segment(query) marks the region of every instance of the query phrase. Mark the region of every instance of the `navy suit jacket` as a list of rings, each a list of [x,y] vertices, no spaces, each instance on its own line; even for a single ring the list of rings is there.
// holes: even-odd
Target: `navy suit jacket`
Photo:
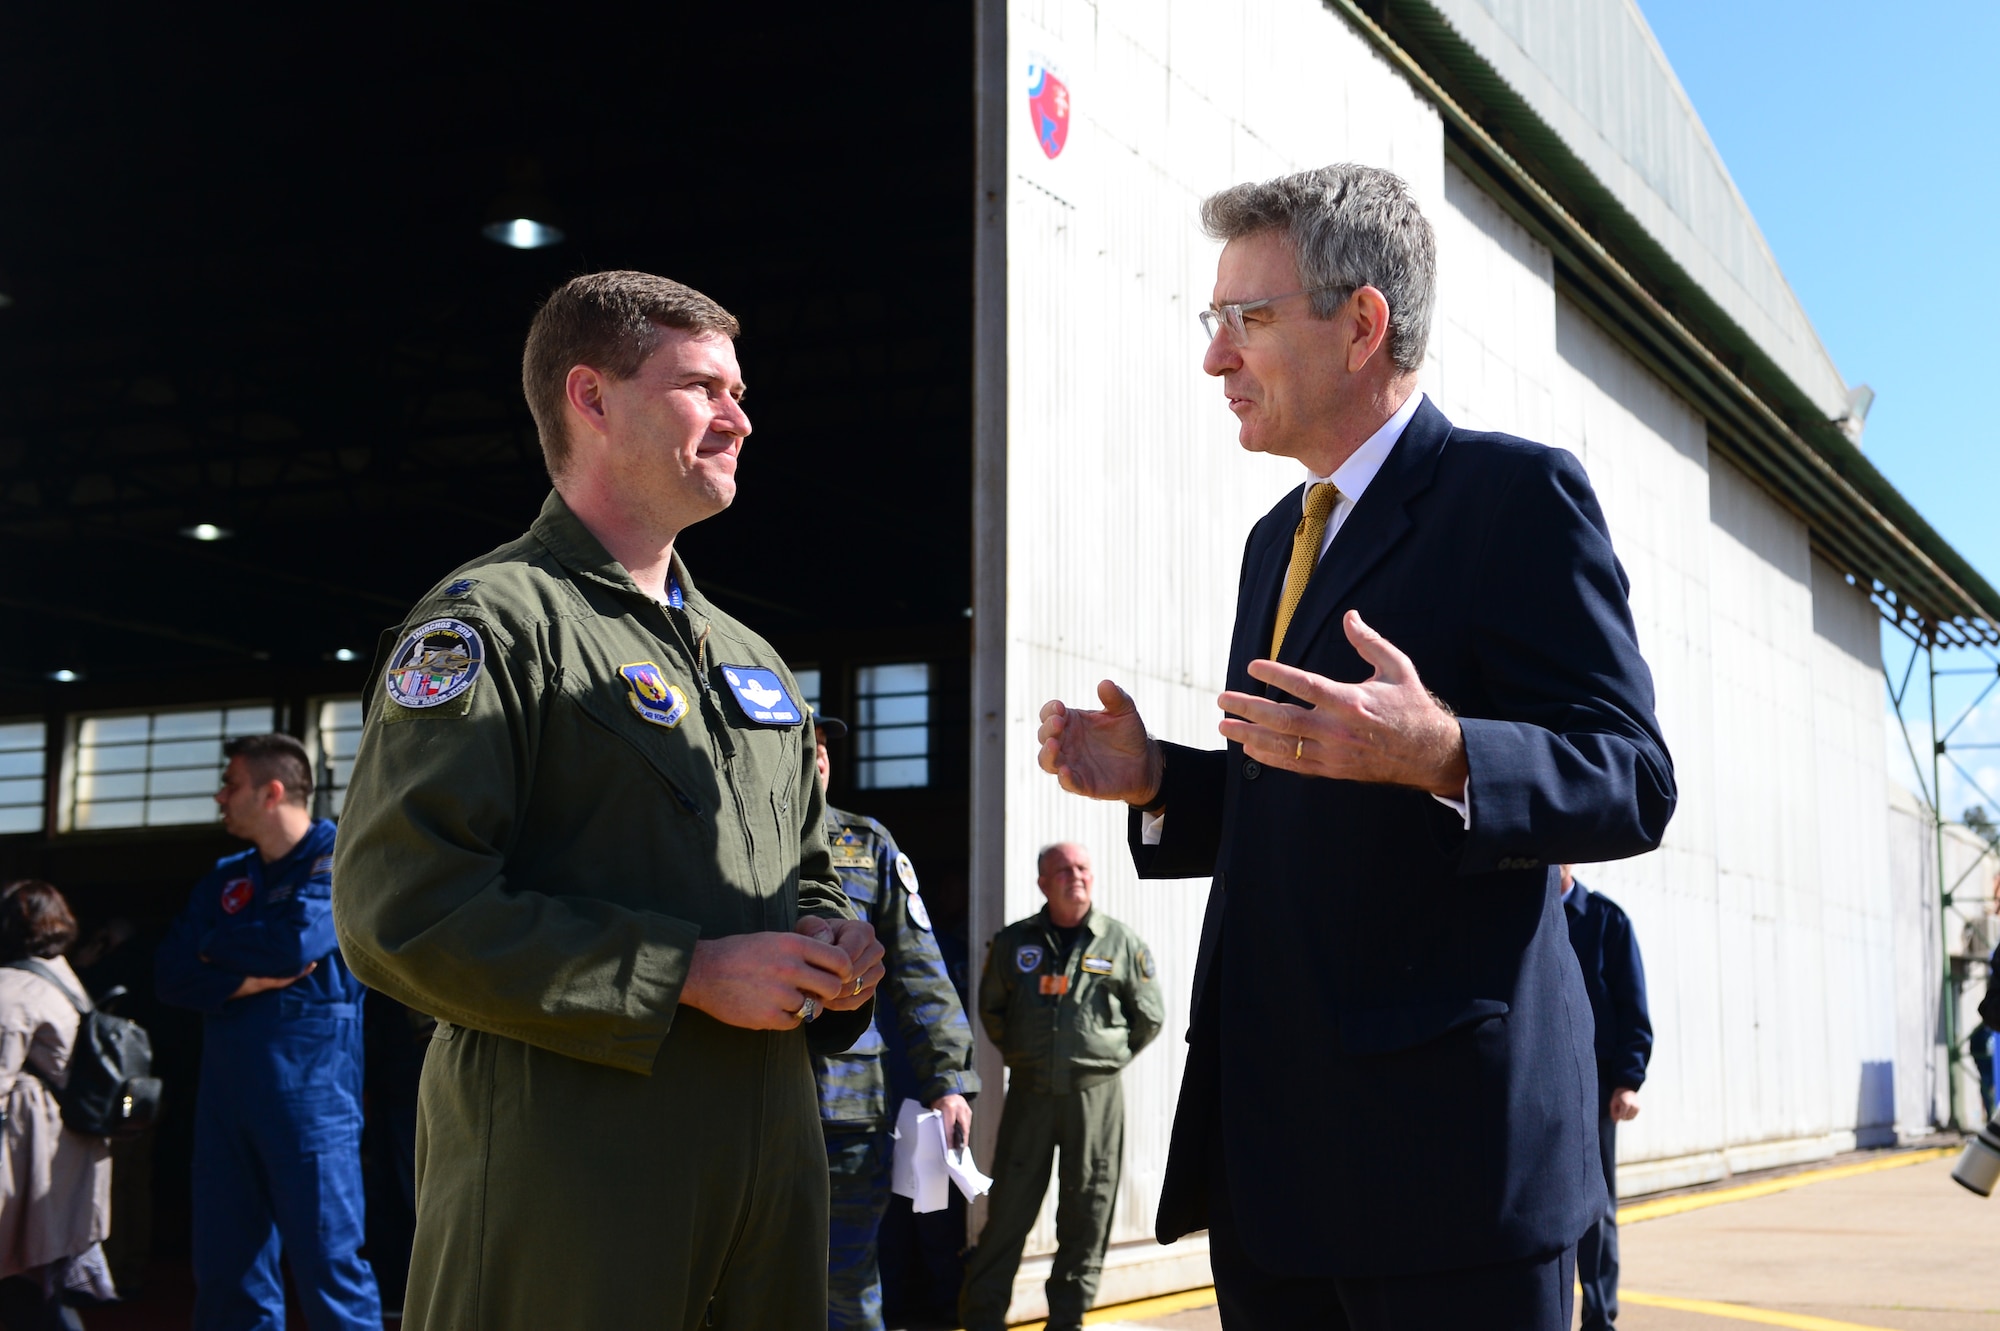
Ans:
[[[1421,790],[1306,777],[1260,766],[1234,745],[1212,752],[1167,745],[1161,843],[1144,846],[1136,810],[1128,834],[1141,878],[1212,877],[1194,984],[1194,1029],[1156,1228],[1163,1243],[1207,1225],[1208,1134],[1221,1132],[1234,1215],[1245,1250],[1274,1275],[1389,1276],[1549,1255],[1570,1246],[1606,1207],[1598,1149],[1593,1021],[1563,918],[1553,865],[1628,857],[1656,847],[1675,806],[1673,776],[1627,601],[1628,586],[1585,472],[1573,455],[1508,436],[1460,431],[1424,402],[1312,574],[1278,659],[1332,679],[1358,683],[1374,673],[1347,641],[1340,620],[1350,607],[1411,658],[1427,687],[1460,717],[1470,774],[1471,825]],[[1281,697],[1248,676],[1247,663],[1266,655],[1303,494],[1295,489],[1255,526],[1245,548],[1227,687]]]
[[[1608,1109],[1610,1093],[1622,1087],[1637,1091],[1643,1086],[1653,1040],[1641,954],[1628,914],[1617,904],[1578,881],[1565,904],[1570,940],[1580,967],[1593,1015],[1600,1115]]]

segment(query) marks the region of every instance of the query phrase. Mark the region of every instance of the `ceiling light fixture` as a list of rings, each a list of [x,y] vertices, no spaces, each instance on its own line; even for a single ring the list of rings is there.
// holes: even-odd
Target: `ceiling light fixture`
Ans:
[[[352,662],[359,659],[359,653],[351,649],[345,647],[334,650],[333,657],[336,661],[345,662]]]
[[[215,524],[204,522],[181,528],[179,534],[190,539],[203,542],[211,542],[223,540],[233,536],[233,531]]]
[[[548,247],[560,243],[566,236],[561,229],[550,224],[522,217],[490,222],[482,228],[482,234],[493,241],[515,249],[530,250]]]
[[[84,677],[82,672],[64,668],[59,668],[48,673],[47,678],[54,682],[63,683],[72,683],[81,682]]]

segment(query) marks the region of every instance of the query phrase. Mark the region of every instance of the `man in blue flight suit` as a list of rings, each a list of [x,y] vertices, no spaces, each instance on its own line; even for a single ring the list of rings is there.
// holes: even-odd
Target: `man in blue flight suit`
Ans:
[[[972,1069],[973,1035],[933,934],[913,865],[880,822],[826,805],[827,835],[844,889],[862,919],[871,923],[886,952],[874,1024],[844,1055],[813,1056],[830,1171],[828,1318],[829,1331],[883,1331],[877,1237],[889,1200],[892,1154],[882,1021],[890,1012],[926,1108],[942,1112],[947,1140],[969,1140],[971,1115],[968,1099],[978,1093],[979,1077]],[[845,735],[848,726],[837,718],[814,715],[818,772],[823,791],[831,773],[826,741]]]
[[[223,859],[201,881],[157,953],[157,987],[161,1000],[204,1013],[204,1047],[195,1126],[193,1225],[196,1331],[282,1331],[286,1318],[281,1256],[287,1259],[311,1331],[381,1331],[381,1309],[374,1273],[358,1252],[365,1238],[361,1167],[363,989],[337,951],[330,901],[335,826],[308,813],[313,784],[307,753],[295,738],[276,734],[241,737],[224,745],[227,766],[216,798],[225,830],[253,843],[254,849]]]
[[[1574,879],[1572,864],[1560,867],[1562,898],[1572,946],[1578,958],[1594,1019],[1601,1161],[1608,1198],[1607,1208],[1577,1244],[1577,1277],[1582,1289],[1581,1331],[1611,1331],[1617,1315],[1618,1249],[1616,1225],[1615,1126],[1639,1115],[1638,1089],[1643,1085],[1653,1041],[1641,955],[1629,917],[1617,904]]]

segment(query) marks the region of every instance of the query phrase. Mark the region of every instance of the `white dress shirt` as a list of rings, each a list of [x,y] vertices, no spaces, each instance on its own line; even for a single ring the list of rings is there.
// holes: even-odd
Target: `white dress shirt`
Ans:
[[[1329,475],[1308,474],[1308,483],[1334,483],[1340,496],[1329,514],[1318,557],[1322,560],[1338,532],[1372,482],[1426,396],[1420,391],[1414,392],[1386,422]],[[1166,812],[1163,808],[1158,814],[1142,813],[1142,844],[1159,845]],[[1469,781],[1458,800],[1433,794],[1434,799],[1459,813],[1466,829],[1470,829]],[[1301,515],[1305,496],[1310,490],[1301,491]]]

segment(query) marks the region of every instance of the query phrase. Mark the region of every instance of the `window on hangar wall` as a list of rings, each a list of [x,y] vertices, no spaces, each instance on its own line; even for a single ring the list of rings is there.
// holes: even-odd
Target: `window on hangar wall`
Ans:
[[[793,672],[803,697],[802,702],[816,712],[820,709],[822,693],[822,678],[821,671],[815,667],[797,669]]]
[[[270,702],[217,707],[74,716],[63,793],[62,830],[68,832],[208,823],[218,817],[214,798],[225,763],[221,748],[227,738],[273,731],[277,713]]]
[[[855,785],[862,790],[929,786],[931,666],[926,662],[867,665],[856,669],[854,731]]]
[[[45,722],[36,719],[13,722],[0,722],[0,834],[41,832],[44,824],[44,814],[47,735]]]
[[[315,787],[314,810],[316,816],[337,818],[342,810],[363,725],[363,706],[359,696],[314,699],[308,707],[311,724],[308,746],[313,758]]]

